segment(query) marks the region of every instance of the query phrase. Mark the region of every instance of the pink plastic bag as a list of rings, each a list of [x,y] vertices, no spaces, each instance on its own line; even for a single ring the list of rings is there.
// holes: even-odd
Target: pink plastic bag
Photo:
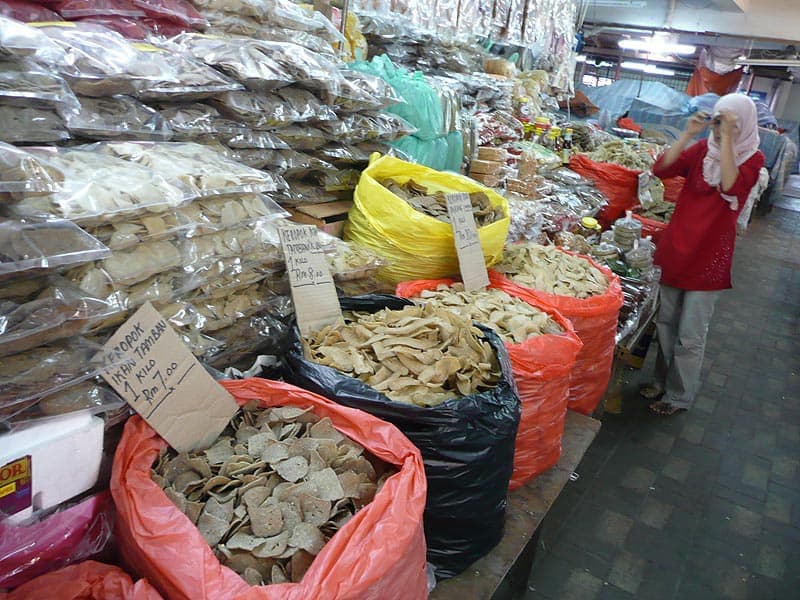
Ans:
[[[61,17],[56,13],[49,9],[39,5],[21,0],[2,0],[0,3],[0,15],[12,18],[22,22],[60,21]]]
[[[136,18],[145,16],[145,13],[134,5],[130,0],[63,0],[56,5],[56,10],[66,19],[76,19],[85,17],[104,16],[115,16]]]
[[[152,31],[147,27],[137,20],[126,17],[108,16],[97,16],[79,19],[80,22],[87,22],[100,25],[118,33],[129,39],[138,40],[144,40]]]
[[[76,505],[50,515],[30,525],[14,525],[4,521],[0,522],[0,588],[16,587],[44,573],[93,556],[103,550],[112,535],[114,513],[110,495],[104,491]]]
[[[0,600],[163,600],[160,595],[145,579],[134,583],[130,576],[117,567],[93,561],[87,561],[82,563],[66,567],[57,571],[43,575],[21,586],[8,594],[0,593]]]
[[[150,18],[173,22],[183,27],[191,29],[204,29],[208,26],[208,22],[195,8],[188,0],[132,0],[133,4],[139,8]]]
[[[392,425],[361,411],[338,405],[318,395],[285,383],[254,378],[240,381],[221,382],[241,406],[254,399],[262,406],[310,406],[319,417],[329,417],[336,428],[379,458],[398,467],[399,471],[387,479],[379,493],[328,541],[300,582],[251,587],[232,570],[221,564],[196,527],[169,499],[150,477],[151,466],[166,443],[138,416],[128,420],[114,459],[111,488],[118,512],[117,531],[124,560],[136,572],[142,575],[171,600],[421,600],[427,597],[426,552],[422,521],[427,489],[420,451]]]

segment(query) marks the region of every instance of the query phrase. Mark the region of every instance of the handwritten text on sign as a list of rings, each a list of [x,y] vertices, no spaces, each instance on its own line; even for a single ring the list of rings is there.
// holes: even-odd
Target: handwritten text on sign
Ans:
[[[447,194],[446,199],[448,212],[452,226],[455,244],[463,283],[466,291],[474,291],[489,285],[489,281],[483,253],[474,218],[472,205],[468,194],[464,193]]]
[[[334,282],[319,240],[316,227],[311,225],[284,227],[279,230],[288,273],[298,326],[302,335],[307,335],[342,318],[341,311]]]
[[[168,324],[148,302],[120,327],[104,347],[105,364],[110,365],[103,374],[104,379],[174,448],[181,452],[210,445],[222,431],[238,408],[232,397],[204,369]]]

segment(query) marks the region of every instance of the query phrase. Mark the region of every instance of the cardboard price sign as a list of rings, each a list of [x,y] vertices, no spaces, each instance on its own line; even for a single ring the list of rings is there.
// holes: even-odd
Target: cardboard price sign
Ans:
[[[302,335],[308,335],[343,318],[341,309],[332,276],[317,234],[317,227],[310,225],[283,227],[279,231],[288,273],[298,326]]]
[[[488,273],[485,264],[485,259],[481,245],[469,195],[465,193],[446,194],[447,207],[452,227],[462,280],[466,291],[473,291],[484,288],[489,285]]]
[[[180,338],[151,304],[147,303],[122,325],[103,348],[105,364],[109,365],[103,373],[104,379],[177,451],[182,452],[209,446],[219,435],[239,408],[229,393],[212,378],[186,347]]]
[[[648,172],[643,172],[638,175],[638,198],[639,202],[643,208],[649,208],[653,203],[653,199],[650,190],[651,174]]]

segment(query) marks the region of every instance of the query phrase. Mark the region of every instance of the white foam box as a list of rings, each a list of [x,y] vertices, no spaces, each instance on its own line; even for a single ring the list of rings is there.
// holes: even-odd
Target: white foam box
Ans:
[[[105,421],[88,413],[77,413],[8,433],[0,434],[0,468],[30,455],[32,505],[8,517],[10,522],[18,522],[27,518],[36,510],[48,509],[68,500],[91,488],[97,481],[101,464]]]

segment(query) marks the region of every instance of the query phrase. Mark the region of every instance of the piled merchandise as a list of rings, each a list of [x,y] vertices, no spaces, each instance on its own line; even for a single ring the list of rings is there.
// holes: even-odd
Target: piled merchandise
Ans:
[[[503,535],[507,490],[513,467],[514,444],[520,417],[520,405],[507,352],[497,334],[454,313],[432,307],[418,307],[403,298],[383,295],[341,299],[346,323],[327,328],[310,339],[303,339],[295,327],[295,340],[288,354],[288,376],[294,383],[346,406],[361,409],[396,425],[419,448],[423,458],[428,487],[424,518],[428,561],[433,564],[438,578],[456,575],[495,546]],[[368,344],[363,330],[376,333],[372,339],[385,340]]]
[[[477,158],[470,161],[470,177],[491,188],[496,188],[501,186],[505,178],[507,167],[508,154],[504,148],[482,147],[478,148]]]
[[[426,558],[439,578],[454,576],[491,550],[503,536],[507,493],[558,462],[567,406],[589,414],[607,384],[614,341],[648,297],[631,281],[655,270],[641,223],[629,216],[601,241],[590,219],[608,202],[589,181],[562,166],[562,157],[525,140],[525,120],[553,108],[561,69],[568,68],[572,50],[560,43],[558,68],[514,74],[510,61],[489,58],[474,36],[479,27],[501,40],[525,42],[545,54],[572,26],[551,20],[571,13],[575,3],[538,2],[549,16],[518,18],[510,3],[497,3],[497,14],[479,16],[476,2],[399,3],[415,14],[400,18],[369,12],[362,26],[372,59],[348,14],[345,37],[321,13],[287,0],[66,0],[37,4],[0,0],[0,124],[0,417],[0,465],[33,456],[32,505],[0,522],[0,537],[10,541],[11,568],[0,576],[0,586],[46,590],[70,576],[86,595],[107,584],[146,597],[193,598],[204,589],[226,598],[257,594],[305,597],[427,597]],[[179,454],[99,378],[109,366],[101,350],[121,324],[149,302],[210,372],[251,364],[256,355],[269,353],[290,385],[264,379],[222,383],[241,408],[214,443]],[[302,337],[296,329],[279,231],[300,208],[348,203],[344,240],[318,233],[344,311],[344,320]],[[489,288],[467,294],[455,280],[460,268],[446,195],[467,194],[489,275]],[[584,256],[518,240],[554,244],[605,259],[624,281]],[[69,564],[93,558],[130,564],[141,581],[100,563]]]
[[[507,293],[501,281],[484,290],[466,293],[462,284],[449,280],[422,280],[400,284],[397,290],[398,296],[411,298],[418,303],[443,307],[479,323],[483,323],[495,330],[504,342],[508,351],[521,403],[521,418],[515,442],[514,465],[509,488],[515,489],[556,463],[561,453],[561,441],[566,413],[570,374],[581,344],[568,321],[555,311],[540,308],[531,300],[522,300]]]
[[[507,248],[503,258],[495,267],[497,272],[506,276],[542,305],[553,308],[571,321],[583,344],[573,369],[568,407],[588,415],[596,408],[607,386],[610,376],[615,347],[615,337],[619,310],[623,300],[618,278],[605,267],[601,267],[587,257],[575,256],[554,247],[523,243]]]
[[[128,420],[115,459],[110,488],[118,511],[117,527],[122,555],[168,598],[195,599],[199,590],[214,590],[209,597],[225,598],[244,597],[248,592],[275,598],[288,594],[300,598],[322,598],[331,593],[362,597],[409,598],[415,600],[427,597],[422,517],[425,500],[425,481],[419,451],[393,426],[367,414],[337,405],[319,396],[287,384],[261,379],[221,382],[242,408],[230,427],[215,444],[193,455],[179,454],[166,464],[166,444],[139,416]],[[249,583],[263,580],[286,583],[253,589]],[[371,482],[380,473],[390,474],[379,486]],[[153,472],[153,465],[167,467],[163,475]]]

